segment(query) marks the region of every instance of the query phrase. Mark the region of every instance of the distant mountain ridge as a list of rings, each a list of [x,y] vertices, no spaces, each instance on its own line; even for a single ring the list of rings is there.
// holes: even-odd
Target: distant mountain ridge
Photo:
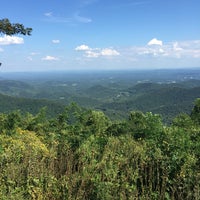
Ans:
[[[55,77],[54,74],[47,75],[44,73],[37,77],[32,74],[31,78],[25,74],[15,79],[0,79],[0,112],[8,112],[14,110],[19,109],[25,112],[37,113],[41,107],[47,106],[49,111],[49,115],[54,115],[62,110],[67,105],[72,102],[76,102],[82,107],[101,110],[114,120],[127,117],[129,111],[138,110],[145,112],[151,112],[161,114],[163,117],[164,121],[168,122],[181,112],[189,113],[196,98],[200,98],[200,71],[175,71],[171,71],[153,71],[146,73],[139,72],[115,73],[110,72],[106,73],[87,74],[87,73],[80,74],[76,73],[72,74],[57,74]]]
[[[134,110],[140,110],[144,112],[151,112],[159,114],[163,116],[165,120],[173,117],[177,115],[182,112],[188,113],[191,109],[196,98],[200,98],[200,87],[188,88],[184,88],[178,87],[174,84],[170,85],[171,84],[159,84],[153,83],[143,84],[143,83],[135,86],[128,90],[132,94],[125,101],[119,102],[115,102],[104,104],[100,107],[102,108],[112,110],[122,111],[126,112]]]

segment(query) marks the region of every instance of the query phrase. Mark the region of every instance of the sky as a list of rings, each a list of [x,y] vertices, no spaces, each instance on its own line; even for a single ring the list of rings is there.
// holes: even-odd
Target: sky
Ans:
[[[88,70],[127,70],[136,69],[191,68],[200,67],[200,0],[22,0],[18,1],[14,0],[1,1],[1,6],[0,19],[7,18],[13,23],[22,23],[26,27],[31,27],[33,30],[31,36],[13,35],[15,36],[0,35],[0,61],[2,64],[0,71],[7,71],[11,72],[20,71]]]

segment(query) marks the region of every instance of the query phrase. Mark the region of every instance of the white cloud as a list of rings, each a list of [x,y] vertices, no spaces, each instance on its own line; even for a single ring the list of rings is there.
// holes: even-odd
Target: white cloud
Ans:
[[[60,43],[60,40],[52,40],[52,43],[56,44]]]
[[[23,38],[15,36],[11,36],[5,35],[2,37],[0,37],[0,45],[4,45],[19,44],[23,44],[24,42]]]
[[[86,51],[86,57],[91,58],[96,58],[100,56],[100,53],[93,51]]]
[[[186,59],[196,59],[200,58],[200,40],[196,40],[194,41],[177,41],[169,42],[161,45],[157,45],[137,46],[131,47],[124,50],[120,50],[122,57],[129,59],[130,58],[134,58],[141,61],[143,60],[147,60],[157,58],[155,59],[159,58],[159,60],[164,59],[169,59],[167,60],[174,59],[180,59],[180,57],[182,61]],[[151,42],[151,44],[154,43],[159,43],[154,41],[155,42]]]
[[[90,47],[84,44],[79,46],[78,46],[74,49],[77,51],[85,51],[90,50]]]
[[[74,19],[79,22],[84,23],[91,23],[92,21],[92,19],[87,17],[80,16],[78,12],[77,11],[74,15]]]
[[[29,61],[33,61],[33,58],[41,53],[36,52],[32,52],[28,55],[30,56],[27,56],[27,58]]]
[[[47,17],[52,17],[53,13],[52,12],[48,12],[43,14]]]
[[[170,57],[174,57],[186,59],[184,58],[199,58],[200,56],[200,40],[196,40],[194,41],[187,41],[173,42],[166,45],[167,56]]]
[[[177,43],[176,41],[173,45],[173,50],[176,51],[182,51],[184,49],[180,47],[179,46],[178,41]]]
[[[196,58],[200,58],[200,50],[199,50],[195,52],[194,50],[193,54],[194,52],[193,57]]]
[[[98,58],[98,62],[106,62],[104,63],[106,66],[107,58],[111,58],[113,63],[117,65],[122,65],[124,64],[131,67],[133,66],[137,67],[138,66],[149,67],[147,66],[158,67],[171,67],[175,61],[177,67],[183,67],[193,65],[199,66],[200,60],[200,40],[190,41],[181,41],[163,42],[160,40],[155,40],[149,43],[152,45],[135,46],[124,48],[117,48],[112,47],[104,48],[92,48],[86,45],[77,46],[75,50],[83,52],[82,57],[78,57],[86,62],[93,61]]]
[[[42,60],[51,61],[55,61],[60,60],[56,57],[52,56],[46,56],[42,58]]]
[[[3,52],[4,51],[1,47],[0,50],[0,52]]]
[[[102,56],[116,56],[121,54],[117,51],[113,49],[106,48],[102,50],[101,53]]]
[[[160,53],[164,53],[165,52],[164,49],[160,48],[159,51]]]
[[[162,46],[163,44],[164,43],[160,40],[156,40],[158,39],[154,38],[148,42],[148,46],[154,45],[158,45]]]
[[[91,58],[97,58],[101,56],[104,57],[109,57],[116,56],[120,55],[120,53],[114,49],[112,48],[106,48],[102,49],[98,48],[90,48],[89,46],[85,45],[82,45],[78,46],[74,49],[77,51],[84,51],[86,57]]]

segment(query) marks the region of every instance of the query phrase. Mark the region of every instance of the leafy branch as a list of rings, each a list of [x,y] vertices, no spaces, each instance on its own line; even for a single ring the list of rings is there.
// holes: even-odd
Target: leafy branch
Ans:
[[[12,23],[8,20],[10,19],[5,18],[0,20],[0,33],[2,34],[11,35],[20,34],[25,35],[29,35],[30,37],[32,30],[32,28],[25,28],[23,24],[17,23]]]

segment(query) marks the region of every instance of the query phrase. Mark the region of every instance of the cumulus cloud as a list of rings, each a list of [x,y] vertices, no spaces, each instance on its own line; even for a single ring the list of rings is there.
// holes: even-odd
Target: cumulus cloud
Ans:
[[[91,58],[96,58],[100,56],[100,53],[90,50],[88,51],[86,51],[86,57]]]
[[[147,65],[147,66],[156,64],[154,66],[160,67],[161,63],[163,66],[170,67],[169,63],[176,61],[177,66],[183,67],[193,62],[198,64],[200,57],[200,40],[186,41],[178,41],[164,42],[157,40],[151,40],[150,45],[146,45],[140,46],[134,46],[123,48],[117,48],[112,47],[104,48],[92,48],[85,44],[76,47],[75,50],[81,52],[83,57],[81,59],[86,61],[90,61],[93,59],[101,59],[106,61],[106,59],[112,59],[113,62],[117,61],[117,64],[121,64],[125,63],[131,67],[132,64],[136,66],[136,64],[142,66]]]
[[[51,56],[48,55],[48,56],[43,57],[42,60],[49,61],[55,61],[59,60],[57,57]]]
[[[0,45],[4,45],[19,44],[23,44],[24,42],[23,38],[15,36],[11,36],[5,35],[2,37],[0,37]]]
[[[195,67],[199,66],[200,60],[200,40],[184,41],[162,41],[157,39],[155,40],[150,40],[146,42],[146,44],[138,46],[120,47],[117,48],[113,47],[98,48],[90,47],[90,45],[83,44],[77,47],[73,50],[79,51],[83,55],[77,59],[80,63],[85,65],[94,62],[101,62],[105,66],[109,66],[112,62],[112,65],[121,67],[123,66],[127,66],[127,68],[138,67],[145,67],[143,68],[151,67],[160,68],[165,67],[163,68],[182,67]]]
[[[97,58],[101,56],[104,57],[109,57],[116,56],[120,55],[120,53],[114,49],[112,48],[103,48],[105,49],[97,48],[90,48],[89,46],[85,45],[82,45],[78,46],[74,49],[77,51],[84,51],[86,57],[91,58]]]
[[[121,54],[117,51],[113,49],[106,48],[102,50],[101,53],[102,56],[117,56]]]
[[[180,59],[191,59],[200,58],[200,40],[188,41],[177,41],[169,42],[164,44],[160,42],[160,43],[155,40],[152,42],[150,42],[150,45],[129,47],[125,51],[121,50],[123,56],[129,58],[134,58],[138,60],[143,59],[159,58],[160,59],[175,59],[173,58]]]
[[[78,46],[74,49],[77,51],[85,51],[90,50],[90,47],[84,44],[79,46]]]
[[[56,44],[60,43],[60,40],[55,39],[57,40],[52,40],[52,43]]]
[[[149,46],[154,45],[158,45],[162,46],[163,44],[163,42],[162,41],[155,38],[153,38],[153,39],[149,41],[147,45]]]

